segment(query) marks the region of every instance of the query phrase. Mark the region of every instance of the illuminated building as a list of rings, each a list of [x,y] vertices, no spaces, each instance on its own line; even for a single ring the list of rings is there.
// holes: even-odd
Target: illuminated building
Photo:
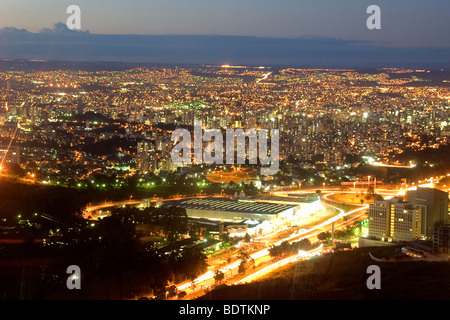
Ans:
[[[450,225],[438,225],[440,226],[435,226],[433,229],[433,235],[432,239],[433,243],[433,249],[435,252],[442,253],[449,253],[450,245]]]
[[[369,236],[388,241],[409,241],[419,239],[431,239],[433,235],[433,227],[438,224],[440,225],[448,223],[448,193],[434,188],[423,188],[419,187],[415,190],[408,190],[406,194],[406,202],[399,198],[394,198],[387,200],[376,200],[369,206]]]
[[[20,151],[18,147],[15,147],[11,146],[8,150],[7,146],[0,146],[0,161],[1,163],[5,163],[20,164]]]
[[[144,174],[154,172],[156,169],[156,164],[157,162],[156,157],[156,153],[153,149],[150,143],[146,141],[138,142],[137,148],[136,165],[137,172],[140,174]]]
[[[412,240],[424,238],[425,234],[423,234],[421,208],[416,206],[412,203],[408,202],[404,202],[401,198],[393,198],[388,200],[376,200],[369,206],[369,230],[368,235],[384,241],[412,241]]]
[[[297,205],[290,205],[250,201],[210,198],[189,198],[169,202],[162,206],[173,207],[171,206],[185,208],[188,216],[192,218],[201,218],[215,220],[240,222],[248,219],[262,221],[267,221],[273,224],[279,224],[295,217]]]
[[[447,224],[448,220],[448,193],[438,189],[432,188],[424,188],[418,187],[417,190],[408,190],[406,194],[407,201],[411,202],[422,209],[422,232],[429,238],[431,238],[433,234],[433,228],[437,223],[442,224]]]
[[[82,115],[84,112],[84,105],[81,99],[79,99],[77,103],[77,114]]]

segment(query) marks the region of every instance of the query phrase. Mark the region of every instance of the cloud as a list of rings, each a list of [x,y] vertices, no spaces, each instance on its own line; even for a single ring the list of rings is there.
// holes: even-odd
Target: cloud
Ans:
[[[69,61],[111,61],[180,64],[225,64],[270,65],[308,67],[434,67],[438,68],[450,66],[450,48],[397,48],[387,47],[372,42],[321,37],[281,38],[270,38],[246,36],[192,35],[114,35],[92,34],[88,31],[69,30],[64,23],[56,23],[51,29],[45,28],[38,33],[31,33],[24,29],[8,28],[0,29],[0,58],[25,59],[39,59]]]
[[[67,25],[61,22],[60,22],[53,24],[53,28],[45,28],[41,29],[39,33],[52,34],[65,34],[63,35],[71,34],[75,35],[82,34],[89,34],[89,31],[82,31],[72,30],[67,27]]]

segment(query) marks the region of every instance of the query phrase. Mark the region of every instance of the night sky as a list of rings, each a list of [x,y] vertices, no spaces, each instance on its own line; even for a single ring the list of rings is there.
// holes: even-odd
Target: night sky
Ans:
[[[90,60],[168,63],[252,64],[339,67],[343,66],[380,67],[386,66],[450,68],[450,18],[450,1],[446,0],[385,0],[381,1],[365,0],[191,0],[76,0],[0,0],[0,58],[92,61]],[[67,29],[65,25],[68,17],[67,7],[74,4],[81,8],[81,30],[75,32]],[[368,7],[375,4],[381,8],[381,30],[370,30],[365,26],[370,14],[366,13]]]
[[[350,40],[367,40],[395,46],[419,46],[450,47],[450,18],[450,1],[446,0],[425,1],[421,0],[338,0],[158,0],[76,0],[1,0],[0,5],[0,28],[7,27],[23,28],[33,32],[39,32],[42,28],[50,27],[57,22],[66,22],[68,15],[65,9],[72,4],[80,5],[82,16],[82,29],[99,34],[144,34],[148,35],[179,34],[239,35],[265,37],[286,37],[319,36]],[[382,15],[382,30],[368,30],[365,25],[368,15],[366,11],[367,7],[373,4],[380,6]]]

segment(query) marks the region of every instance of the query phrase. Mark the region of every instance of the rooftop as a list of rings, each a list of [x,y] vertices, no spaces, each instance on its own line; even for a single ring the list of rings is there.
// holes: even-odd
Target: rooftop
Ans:
[[[191,198],[187,199],[183,199],[169,202],[162,206],[169,207],[173,206],[180,207],[187,209],[210,210],[228,212],[252,213],[265,214],[277,214],[289,209],[296,207],[295,205],[275,204],[276,203],[257,202],[250,200],[232,200],[228,199],[206,198]]]
[[[259,201],[276,202],[286,204],[298,204],[298,205],[306,203],[310,203],[318,200],[318,198],[316,194],[306,194],[308,195],[290,196],[289,195],[286,197],[282,196],[264,195],[259,195],[250,197],[247,199]]]

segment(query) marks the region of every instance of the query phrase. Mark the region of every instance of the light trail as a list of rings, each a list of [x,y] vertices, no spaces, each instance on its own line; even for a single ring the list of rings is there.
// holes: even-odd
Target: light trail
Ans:
[[[0,164],[0,170],[2,170],[3,166],[4,163],[7,155],[9,151],[13,141],[16,135],[17,131],[19,127],[19,123],[17,123],[17,125],[14,131],[12,136],[11,137],[9,144],[5,152],[4,153],[3,157]]]
[[[272,272],[277,269],[289,263],[292,263],[302,258],[310,257],[313,252],[316,252],[322,248],[323,244],[318,247],[307,252],[300,250],[298,254],[293,256],[288,257],[280,261],[275,262],[270,265],[263,268],[238,281],[234,282],[234,284],[238,284],[247,282],[251,279],[255,280],[255,278],[259,277],[265,274]],[[332,218],[323,223],[310,229],[305,231],[304,233],[309,233],[314,230],[318,229],[320,225],[324,226],[328,224],[333,220],[335,221],[346,215],[355,213],[359,211],[364,211],[368,208],[360,208],[347,212],[349,213],[342,212],[344,211],[338,208],[336,208],[342,211],[337,218]],[[352,218],[349,220],[340,224],[339,226],[347,223],[351,221],[360,217],[363,213],[362,214]],[[309,238],[316,236],[319,232],[313,233],[315,234],[310,234]],[[278,244],[287,239],[284,239],[280,242],[279,240]]]
[[[114,202],[105,202],[107,203],[92,206],[86,207],[83,212],[83,216],[86,220],[93,212],[100,210],[100,209],[111,208],[129,205],[143,204],[146,200],[124,200],[126,201]],[[89,220],[98,220],[97,218],[93,217]]]
[[[256,79],[256,83],[258,83],[268,78],[269,76],[272,72],[269,72],[267,73],[263,76],[264,77],[257,80]]]
[[[254,240],[259,240],[273,236],[280,232],[287,230],[289,229],[286,226],[285,228],[281,228],[271,233],[264,235],[254,238]]]
[[[318,251],[319,250],[323,247],[323,244],[321,244],[317,247],[309,251],[298,250],[300,251],[296,254],[298,255],[291,256],[279,261],[275,262],[270,265],[263,268],[253,273],[242,279],[235,282],[233,283],[235,284],[239,284],[247,282],[251,279],[256,280],[254,279],[263,275],[271,272],[278,268],[283,266],[289,263],[293,263],[301,258],[305,258],[310,257],[313,253]]]
[[[309,229],[303,229],[301,232],[297,233],[278,241],[275,245],[279,245],[284,241],[289,241],[300,237],[300,236],[308,234],[314,231],[332,223],[348,215],[355,213],[359,211],[364,211],[368,209],[368,205],[363,207],[352,210],[346,213],[341,209],[331,205],[325,204],[336,209],[341,213]],[[184,290],[191,286],[193,282],[196,286],[198,284],[205,281],[210,280],[214,277],[214,272],[210,270],[198,277],[192,282],[185,283],[178,286],[177,287],[178,290]],[[293,262],[296,256],[292,257],[292,256],[287,258],[280,261],[274,263],[269,266],[264,267],[265,272],[271,268],[274,270],[284,265],[290,261]],[[238,268],[241,261],[239,260],[219,269],[219,270],[224,273],[234,269]],[[263,257],[269,254],[269,249],[264,249],[250,255],[251,258],[255,260]],[[249,277],[256,273],[260,273],[262,269],[248,276]],[[319,233],[310,235],[310,237],[316,236]],[[283,264],[279,263],[283,262]]]
[[[2,170],[4,162],[9,151],[13,141],[16,135],[19,128],[19,122],[17,122],[17,125],[14,131],[12,136],[11,137],[9,144],[5,152],[0,164],[0,171]],[[24,101],[21,106],[22,110],[21,116],[22,118],[25,112],[25,108],[22,107],[26,104],[25,103]]]
[[[346,216],[361,212],[359,215],[352,217],[346,221],[338,224],[337,227],[341,226],[359,218],[369,209],[369,205],[360,205],[360,207],[347,212],[333,205],[326,203],[322,204],[339,211],[339,214],[320,223],[308,229],[303,229],[299,232],[282,239],[275,243],[274,245],[280,245],[283,241],[294,242],[294,239],[300,240],[299,237],[303,235],[309,235],[308,238],[316,236],[321,232],[317,230],[337,221]],[[296,262],[299,258],[304,257],[305,252],[303,251],[294,256],[291,256],[279,261],[273,263],[253,273],[242,279],[235,282],[235,284],[247,282],[250,280],[271,272],[289,263]],[[214,276],[214,272],[210,270],[209,271],[200,276],[193,281],[196,284],[200,283],[204,281],[211,280]],[[390,195],[384,198],[393,197],[405,192],[405,190],[413,190],[417,187],[415,186],[400,190],[392,190],[393,192],[388,192],[391,190],[382,190]],[[269,254],[269,249],[263,249],[249,256],[255,260],[261,258]],[[239,267],[241,261],[239,260],[220,269],[224,273]],[[192,285],[192,282],[188,282],[177,287],[179,290],[183,290]],[[419,184],[418,187],[428,187],[433,186],[433,183]],[[270,234],[273,235],[285,229],[280,230]],[[311,234],[312,231],[317,231],[316,233]],[[337,191],[331,191],[332,194]]]
[[[400,165],[392,165],[384,164],[380,162],[371,162],[370,165],[375,166],[381,167],[398,168],[415,168],[416,166],[416,164],[412,164],[408,166]]]

